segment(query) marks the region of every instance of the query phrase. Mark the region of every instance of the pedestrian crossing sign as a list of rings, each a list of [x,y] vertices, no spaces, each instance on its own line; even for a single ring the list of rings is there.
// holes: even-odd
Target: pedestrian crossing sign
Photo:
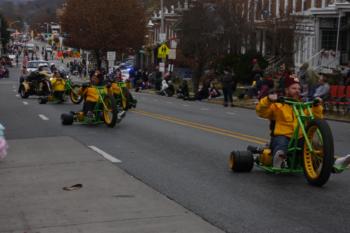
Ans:
[[[166,44],[162,44],[158,49],[158,58],[162,58],[162,59],[166,58],[166,57],[169,53],[170,50]]]

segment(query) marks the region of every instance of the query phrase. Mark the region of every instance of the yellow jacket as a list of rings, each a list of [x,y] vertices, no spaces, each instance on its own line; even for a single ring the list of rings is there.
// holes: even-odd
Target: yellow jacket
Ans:
[[[120,95],[121,93],[121,89],[117,83],[113,82],[112,81],[111,86],[108,91],[110,91],[108,92],[112,95]]]
[[[65,89],[65,82],[66,84],[65,80],[60,77],[55,77],[54,75],[54,77],[50,79],[51,84],[54,91],[64,91]]]
[[[98,90],[94,86],[90,86],[88,87],[81,87],[78,92],[79,95],[84,96],[82,97],[86,100],[84,101],[94,102],[98,102],[99,98]]]
[[[266,97],[260,100],[256,107],[256,111],[258,116],[275,121],[275,125],[273,135],[281,135],[286,136],[291,138],[294,132],[294,130],[297,125],[297,119],[294,115],[293,111],[292,106],[288,105],[289,104],[277,103],[272,102]],[[323,109],[322,105],[318,105],[311,108],[315,118],[323,118]],[[302,137],[302,133],[300,129],[299,134],[299,138]],[[305,114],[308,115],[308,113],[305,109]]]

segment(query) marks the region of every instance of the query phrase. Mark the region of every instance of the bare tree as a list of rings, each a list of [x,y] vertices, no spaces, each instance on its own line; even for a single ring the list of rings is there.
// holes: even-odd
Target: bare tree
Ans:
[[[246,0],[238,0],[234,1],[228,0],[216,0],[215,3],[217,7],[217,13],[221,20],[221,26],[223,27],[222,42],[222,52],[231,54],[241,54],[241,47],[246,44],[246,40],[249,32],[250,32],[247,17],[247,10],[246,6],[247,2]]]
[[[102,57],[106,51],[128,52],[132,49],[138,49],[143,45],[146,28],[145,29],[146,22],[144,13],[144,9],[139,0],[104,0],[103,3],[95,0],[67,0],[66,6],[61,18],[62,29],[67,35],[67,42],[70,46],[87,50],[92,50],[97,60],[97,65],[101,67]]]
[[[210,65],[216,58],[219,54],[217,49],[220,45],[220,38],[221,28],[217,21],[218,19],[212,1],[199,1],[201,2],[196,2],[192,8],[184,13],[180,25],[181,30],[179,31],[180,43],[180,48],[184,56],[192,62],[188,62],[192,65],[192,69],[194,69],[193,82],[194,91],[198,90],[199,82],[200,79],[206,66]]]

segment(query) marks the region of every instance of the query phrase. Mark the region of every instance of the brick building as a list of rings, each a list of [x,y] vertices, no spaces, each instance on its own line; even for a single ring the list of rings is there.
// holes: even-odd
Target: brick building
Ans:
[[[272,61],[277,63],[283,61],[284,56],[280,51],[276,51],[275,41],[271,32],[271,27],[278,27],[288,18],[293,18],[293,24],[294,32],[290,42],[292,49],[290,56],[297,70],[303,63],[307,62],[317,69],[330,68],[334,68],[341,64],[347,64],[350,59],[350,1],[340,0],[242,0],[244,14],[247,16],[247,21],[253,22],[255,30],[255,40],[248,40],[247,44],[254,42],[257,50],[267,57],[273,57]],[[149,32],[147,36],[145,63],[147,65],[154,64],[156,60],[156,48],[159,44],[160,24],[161,17],[160,12],[155,12],[148,23]],[[178,6],[165,6],[164,21],[167,42],[176,37],[175,26],[183,11],[188,10],[191,6],[191,1],[187,0],[179,1]],[[242,54],[246,51],[244,44],[242,47]]]
[[[293,41],[293,56],[294,64],[296,68],[300,67],[303,63],[307,62],[317,69],[334,68],[341,64],[345,64],[349,62],[350,48],[350,2],[342,0],[247,0],[252,6],[254,15],[249,17],[254,17],[254,21],[256,25],[257,31],[256,31],[258,40],[257,49],[265,55],[274,55],[275,51],[271,51],[271,39],[267,33],[266,22],[269,21],[280,20],[289,16],[293,16],[295,20],[295,31]]]
[[[148,34],[146,36],[146,43],[144,53],[144,66],[149,67],[157,63],[157,49],[161,42],[160,34],[161,34],[161,10],[154,12],[147,25],[148,30]],[[183,0],[182,4],[180,0],[176,6],[173,5],[169,6],[164,6],[164,26],[165,42],[169,44],[171,40],[176,40],[177,37],[175,29],[180,17],[184,11],[188,10],[191,5],[188,0]]]

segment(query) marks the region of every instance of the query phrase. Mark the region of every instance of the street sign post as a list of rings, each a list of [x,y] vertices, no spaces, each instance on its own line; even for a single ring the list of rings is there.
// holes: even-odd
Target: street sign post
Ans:
[[[177,42],[174,38],[172,41],[171,39],[170,45],[171,49],[176,49],[177,47]]]
[[[159,71],[163,73],[164,71],[165,73],[165,64],[166,63],[163,62],[159,63]]]
[[[116,52],[114,51],[108,51],[107,54],[107,60],[109,61],[112,60],[110,61],[115,61],[116,57]]]
[[[162,43],[166,41],[166,33],[159,33],[159,41]]]
[[[169,49],[167,45],[166,44],[162,44],[158,49],[158,58],[165,59],[166,57],[169,53]]]
[[[176,49],[170,49],[169,51],[168,58],[171,60],[175,60],[176,58]]]
[[[114,51],[108,51],[107,53],[108,67],[108,71],[111,72],[111,70],[114,64],[114,62],[116,59],[116,52]]]

